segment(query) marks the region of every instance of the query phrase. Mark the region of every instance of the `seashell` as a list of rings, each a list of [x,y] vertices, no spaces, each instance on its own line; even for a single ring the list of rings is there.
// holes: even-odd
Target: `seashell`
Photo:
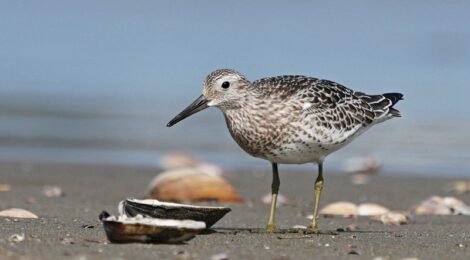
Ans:
[[[390,210],[378,204],[372,203],[363,203],[359,205],[357,209],[357,215],[360,216],[375,216],[384,214],[390,211]]]
[[[202,172],[198,170],[190,168],[185,169],[169,170],[155,177],[150,186],[149,198],[166,201],[184,202],[205,201],[232,202],[240,202],[242,201],[241,197],[232,185],[219,175]]]
[[[453,197],[445,197],[433,196],[421,202],[418,206],[411,209],[411,214],[418,215],[470,215],[470,207],[466,205],[463,201]]]
[[[303,225],[296,225],[292,226],[292,229],[299,230],[306,230],[307,228],[307,226]],[[313,219],[313,216],[312,217]]]
[[[451,215],[451,209],[444,205],[444,199],[438,196],[433,196],[421,202],[418,206],[417,206],[410,210],[411,214],[416,215]]]
[[[60,197],[64,195],[64,194],[61,187],[57,186],[44,186],[42,191],[43,195],[50,198],[55,197]]]
[[[228,260],[229,258],[227,253],[224,252],[222,253],[215,254],[210,257],[210,260]]]
[[[15,208],[11,208],[1,211],[0,212],[0,217],[22,218],[38,218],[38,216],[31,212],[23,209]]]
[[[118,216],[120,217],[110,216],[107,212],[103,212],[99,215],[102,222],[107,236],[110,241],[114,243],[144,242],[147,243],[181,243],[190,240],[206,228],[206,226],[204,222],[190,220],[174,220],[168,219],[146,218],[141,216],[133,217],[128,217],[124,215]]]
[[[408,224],[409,222],[409,218],[407,214],[403,212],[395,211],[390,211],[381,215],[372,217],[373,220],[377,220],[387,225],[399,225]]]
[[[320,210],[320,214],[330,216],[355,217],[357,214],[357,208],[356,204],[349,202],[344,201],[340,201],[340,202],[331,203]]]
[[[200,221],[204,222],[207,228],[209,228],[232,210],[226,207],[220,207],[198,206],[165,202],[163,202],[156,200],[141,200],[129,198],[119,203],[119,212],[129,217],[133,217],[140,215],[147,217],[164,219],[189,220]]]
[[[470,207],[468,206],[462,201],[454,197],[444,197],[443,200],[444,205],[448,207],[454,216],[455,215],[470,215]]]
[[[21,242],[25,240],[25,234],[23,233],[19,234],[15,234],[11,235],[8,239],[9,242],[13,242],[16,243]]]

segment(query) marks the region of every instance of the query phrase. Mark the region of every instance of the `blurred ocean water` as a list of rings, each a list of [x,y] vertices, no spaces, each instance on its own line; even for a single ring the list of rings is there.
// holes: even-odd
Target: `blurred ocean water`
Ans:
[[[183,151],[212,162],[230,167],[269,167],[265,161],[251,157],[243,152],[231,138],[226,128],[222,113],[213,107],[185,120],[172,128],[166,128],[166,123],[188,103],[177,99],[126,98],[96,98],[56,96],[1,95],[0,103],[0,161],[89,163],[94,164],[106,164],[156,166],[161,156],[174,151]],[[345,161],[351,157],[376,156],[384,162],[384,171],[397,174],[448,175],[466,176],[470,165],[470,122],[453,119],[418,120],[397,105],[405,116],[378,125],[361,136],[344,149],[335,153],[328,158],[328,167],[334,170],[341,170]],[[413,102],[405,100],[401,102]]]
[[[170,119],[199,95],[204,76],[214,69],[226,67],[238,70],[252,80],[284,74],[300,74],[332,80],[354,89],[369,93],[402,92],[406,98],[396,106],[404,116],[374,127],[346,148],[328,157],[327,167],[339,170],[346,158],[374,155],[382,159],[385,171],[404,174],[451,175],[467,176],[470,168],[470,18],[470,1],[439,1],[435,0],[401,1],[364,0],[360,1],[235,1],[228,5],[223,1],[156,1],[92,0],[74,1],[45,0],[41,1],[0,1],[0,161],[38,161],[113,164],[157,165],[160,156],[171,151],[186,151],[200,156],[204,159],[230,166],[266,167],[267,162],[247,156],[230,137],[220,112],[211,108],[171,128],[164,127]]]

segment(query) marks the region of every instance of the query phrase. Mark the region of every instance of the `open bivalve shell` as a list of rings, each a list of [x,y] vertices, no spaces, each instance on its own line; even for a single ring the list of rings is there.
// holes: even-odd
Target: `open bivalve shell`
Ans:
[[[210,173],[194,168],[185,168],[183,169],[169,170],[156,176],[149,186],[149,193],[148,198],[166,201],[183,202],[207,201],[228,202],[241,202],[242,198],[236,190],[231,184],[218,174]]]
[[[102,212],[100,215],[100,219],[103,223],[106,234],[109,240],[114,243],[146,242],[147,243],[181,243],[190,240],[206,228],[206,226],[204,222],[190,220],[181,220],[146,218],[141,216],[133,217],[122,215],[118,217],[111,216],[106,212]]]
[[[149,199],[141,200],[129,198],[124,201],[121,201],[119,205],[119,212],[127,216],[132,217],[139,215],[146,217],[164,219],[203,221],[208,229],[229,212],[232,210],[226,207],[197,206],[159,201]]]

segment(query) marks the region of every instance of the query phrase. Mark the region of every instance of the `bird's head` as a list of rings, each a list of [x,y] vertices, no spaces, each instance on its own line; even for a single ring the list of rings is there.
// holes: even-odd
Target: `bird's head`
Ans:
[[[241,101],[246,95],[251,84],[242,74],[234,70],[226,69],[219,69],[209,74],[204,81],[202,95],[169,122],[166,126],[170,127],[189,116],[198,112],[208,107],[215,106],[223,110],[236,108],[241,106],[242,102]]]

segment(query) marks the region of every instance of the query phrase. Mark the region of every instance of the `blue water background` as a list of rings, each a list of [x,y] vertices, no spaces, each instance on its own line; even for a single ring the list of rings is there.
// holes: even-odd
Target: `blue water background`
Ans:
[[[382,159],[386,172],[434,175],[451,175],[468,176],[470,163],[470,85],[470,4],[466,1],[299,1],[295,2],[279,1],[75,1],[0,1],[0,161],[38,161],[109,164],[157,165],[160,156],[171,151],[188,151],[212,162],[230,166],[266,166],[266,162],[252,158],[241,151],[228,134],[221,113],[215,109],[205,111],[172,128],[164,127],[168,120],[199,95],[204,75],[217,68],[228,67],[241,71],[250,79],[285,74],[301,74],[334,80],[351,88],[370,93],[403,92],[406,98],[397,106],[405,117],[376,126],[347,147],[328,158],[329,168],[340,169],[341,162],[350,157],[375,155]]]

